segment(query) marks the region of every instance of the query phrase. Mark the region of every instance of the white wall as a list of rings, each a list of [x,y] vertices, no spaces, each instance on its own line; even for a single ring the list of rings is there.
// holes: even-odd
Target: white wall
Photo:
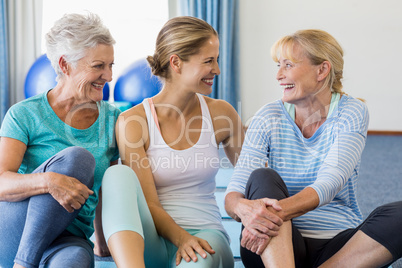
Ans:
[[[266,103],[281,98],[282,93],[275,78],[277,68],[270,56],[270,49],[273,43],[283,35],[290,34],[300,29],[315,28],[325,30],[334,36],[342,46],[345,52],[344,83],[344,91],[353,96],[365,99],[370,111],[370,123],[369,130],[402,131],[402,120],[399,115],[399,108],[402,101],[402,84],[399,80],[402,76],[402,17],[400,13],[402,9],[402,3],[398,0],[338,0],[334,1],[322,0],[239,0],[240,30],[240,65],[241,113],[243,122],[246,123],[258,109]]]

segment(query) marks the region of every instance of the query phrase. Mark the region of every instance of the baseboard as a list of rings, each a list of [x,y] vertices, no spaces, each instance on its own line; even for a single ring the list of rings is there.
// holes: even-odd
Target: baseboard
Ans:
[[[375,130],[368,130],[368,135],[378,135],[395,136],[402,136],[402,131],[391,131]],[[247,131],[247,127],[243,127],[245,133]]]
[[[378,135],[395,136],[402,136],[402,131],[385,131],[369,130],[367,134],[370,135]]]

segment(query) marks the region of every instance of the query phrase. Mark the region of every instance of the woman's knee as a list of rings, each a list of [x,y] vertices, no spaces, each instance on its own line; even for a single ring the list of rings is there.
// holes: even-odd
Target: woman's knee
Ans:
[[[368,216],[368,220],[369,219],[373,217],[382,217],[385,219],[391,219],[392,217],[393,222],[397,222],[402,224],[402,201],[398,201],[396,202],[390,203],[382,205],[373,210],[373,212]]]
[[[217,267],[215,268],[222,267],[222,268],[229,267],[234,267],[234,259],[232,251],[228,240],[226,236],[223,232],[216,230],[210,230],[206,229],[193,234],[194,235],[202,239],[206,240],[215,252],[214,254],[209,254],[207,251],[207,256],[205,259],[198,255],[197,256],[198,259],[197,264],[198,266],[193,267]],[[191,266],[183,266],[187,268]]]
[[[213,261],[211,256],[207,251],[206,253],[207,257],[205,259],[201,257],[198,253],[196,253],[197,261],[197,262],[192,261],[192,259],[190,262],[186,262],[183,258],[181,261],[179,265],[175,267],[180,268],[193,268],[210,267],[214,267],[213,265]]]
[[[73,166],[81,166],[86,167],[86,170],[90,171],[95,169],[96,163],[95,159],[91,152],[90,152],[86,149],[78,146],[75,146],[67,148],[60,152],[62,157],[65,161],[67,165],[69,164]]]
[[[197,252],[196,254],[197,258],[197,262],[189,261],[191,262],[186,262],[186,261],[182,259],[180,263],[177,267],[178,268],[202,268],[206,267],[211,268],[222,268],[233,267],[234,265],[234,260],[232,256],[230,259],[223,257],[225,256],[219,256],[219,253],[212,254],[212,255],[207,252],[206,253],[206,258],[201,257]]]
[[[96,163],[94,156],[87,150],[81,147],[75,146],[66,149],[68,153],[66,154],[68,158],[67,164],[69,163],[73,173],[77,173],[80,175],[75,175],[81,182],[85,184],[90,188],[92,188],[94,181],[94,174]]]
[[[103,177],[102,182],[102,187],[103,191],[110,191],[115,193],[113,194],[117,194],[121,191],[125,191],[126,190],[130,191],[141,186],[139,182],[138,178],[133,170],[129,167],[125,165],[113,165],[106,170]]]
[[[50,171],[73,177],[77,179],[84,184],[90,188],[92,188],[94,181],[94,174],[96,162],[94,156],[87,150],[81,147],[77,146],[72,146],[74,147],[69,147],[63,150],[58,153],[47,162],[42,172],[48,172]]]
[[[279,174],[274,170],[270,168],[261,168],[253,171],[250,176],[247,183],[246,188],[246,192],[245,194],[247,199],[258,199],[267,197],[270,198],[281,199],[285,198],[289,196],[287,188],[283,180]]]

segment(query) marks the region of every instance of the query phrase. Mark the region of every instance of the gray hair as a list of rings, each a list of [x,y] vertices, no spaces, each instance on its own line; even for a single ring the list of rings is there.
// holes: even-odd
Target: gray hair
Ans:
[[[61,19],[57,20],[45,37],[46,41],[47,52],[46,53],[57,75],[57,82],[63,75],[63,73],[59,66],[59,61],[62,56],[75,68],[78,61],[84,57],[88,49],[93,48],[100,44],[107,45],[114,45],[115,41],[110,32],[103,24],[99,16],[89,12],[87,15],[75,14],[66,14]]]

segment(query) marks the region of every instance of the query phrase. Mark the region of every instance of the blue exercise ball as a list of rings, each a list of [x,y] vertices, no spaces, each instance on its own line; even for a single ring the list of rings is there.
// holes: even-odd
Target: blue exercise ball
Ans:
[[[103,100],[108,101],[110,96],[110,88],[108,83],[105,83],[104,87],[103,88]]]
[[[24,90],[26,99],[27,98],[34,96],[38,94],[46,91],[52,88],[57,85],[56,78],[56,74],[49,60],[45,54],[41,55],[33,64],[29,70],[25,80]]]
[[[45,54],[41,55],[33,64],[30,68],[26,77],[25,82],[24,89],[25,97],[28,98],[34,96],[38,94],[46,91],[55,87],[57,83],[56,80],[57,75],[52,66],[49,60]],[[110,88],[108,83],[106,83],[103,89],[103,100],[108,100],[110,93]]]
[[[146,59],[144,58],[136,61],[127,68],[117,80],[114,89],[114,100],[118,102],[128,102],[132,105],[136,105],[142,102],[143,99],[152,97],[161,91],[162,85],[161,81],[157,77],[153,75]]]

